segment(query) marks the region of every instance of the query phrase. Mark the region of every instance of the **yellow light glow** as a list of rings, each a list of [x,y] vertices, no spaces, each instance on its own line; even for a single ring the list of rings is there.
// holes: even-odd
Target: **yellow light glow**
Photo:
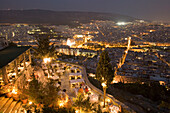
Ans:
[[[107,86],[105,82],[104,81],[101,85],[104,87],[106,87]]]
[[[31,100],[29,103],[30,104],[32,104]]]
[[[103,106],[104,106],[104,102],[100,102],[100,105]]]
[[[107,99],[107,102],[110,102],[110,99]]]
[[[149,30],[149,32],[154,32],[156,30]]]
[[[90,73],[89,76],[91,77],[95,77],[95,74]]]
[[[64,106],[64,103],[60,103],[59,106],[62,107]]]
[[[64,102],[60,100],[59,102],[59,106],[62,107],[64,106]]]
[[[26,80],[29,82],[32,80],[30,79]]]
[[[44,63],[47,63],[51,61],[51,58],[45,58],[43,59]]]
[[[67,95],[65,102],[66,104],[68,101],[68,97]]]
[[[17,94],[17,93],[16,89],[13,89],[12,92],[13,94]]]

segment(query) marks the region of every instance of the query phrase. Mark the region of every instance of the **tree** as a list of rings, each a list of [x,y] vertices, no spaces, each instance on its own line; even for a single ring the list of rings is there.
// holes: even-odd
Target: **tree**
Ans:
[[[114,76],[114,70],[112,69],[112,65],[110,63],[110,59],[108,55],[108,52],[107,51],[103,51],[100,55],[100,58],[97,66],[96,73],[96,77],[102,84],[102,82],[106,82],[107,87],[110,83],[111,83]]]
[[[39,81],[34,78],[36,77],[33,77],[33,79],[29,84],[29,88],[27,89],[27,93],[29,96],[30,100],[31,100],[35,103],[37,103],[35,104],[41,103],[47,106],[51,105],[53,106],[57,103],[58,93],[59,89],[56,87],[55,86],[55,82],[54,80],[50,80],[47,84],[43,84]]]
[[[64,108],[66,107],[61,108],[57,108],[45,106],[43,109],[43,113],[75,113],[75,110],[71,108]]]
[[[102,86],[103,86],[104,96],[104,108],[105,106],[105,102],[106,90],[109,85],[112,81],[114,76],[114,72],[112,68],[112,65],[110,63],[110,59],[107,51],[103,51],[100,55],[100,57],[96,71],[96,78],[100,81]]]
[[[58,88],[54,85],[56,84],[55,80],[51,79],[50,78],[49,83],[48,81],[44,88],[45,94],[44,92],[44,96],[42,102],[42,103],[46,105],[50,105],[55,106],[57,103],[58,98],[58,94],[59,88]]]
[[[44,57],[48,57],[46,58],[51,57],[55,57],[55,49],[54,44],[50,45],[50,40],[49,42],[50,35],[42,34],[41,35],[39,34],[37,35],[35,35],[35,39],[36,37],[38,47],[36,48],[34,48],[35,54],[36,57],[42,59]]]
[[[83,95],[79,93],[75,99],[74,102],[73,106],[78,107],[78,108],[80,111],[80,113],[81,113],[81,109],[82,110],[86,112],[92,111],[94,109],[92,109],[95,104],[94,102],[94,104],[90,103],[90,98],[89,97],[85,98],[84,95]]]

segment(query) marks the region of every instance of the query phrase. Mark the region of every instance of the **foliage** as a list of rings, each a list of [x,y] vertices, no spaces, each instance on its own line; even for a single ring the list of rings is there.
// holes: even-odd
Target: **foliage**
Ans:
[[[37,42],[38,47],[37,48],[33,48],[33,49],[35,52],[35,56],[38,58],[42,59],[42,57],[55,57],[55,49],[54,44],[50,45],[50,40],[49,42],[50,35],[44,34],[40,34],[42,35],[39,34],[37,35],[35,35]]]
[[[107,92],[115,97],[115,98],[120,99],[123,101],[124,100],[126,100],[126,96],[124,97],[122,97],[116,94],[120,94],[118,93],[112,92],[115,91],[121,91],[121,90],[129,92],[135,95],[142,95],[144,97],[148,98],[152,100],[152,101],[150,102],[155,101],[156,104],[160,106],[158,107],[162,109],[169,109],[170,95],[170,91],[168,90],[166,90],[165,86],[162,86],[157,83],[149,83],[145,84],[135,83],[123,83],[119,82],[121,83],[115,83],[111,85],[108,88]],[[102,90],[101,84],[95,79],[91,77],[88,77],[89,81],[96,87]],[[125,109],[123,109],[123,112],[130,112]],[[115,90],[118,89],[120,90]]]
[[[20,93],[20,98],[21,100],[28,99],[28,96],[26,94],[22,93],[21,95]]]
[[[96,71],[96,78],[101,82],[102,82],[106,81],[107,85],[108,86],[111,82],[113,80],[114,74],[112,67],[112,65],[110,63],[110,59],[107,51],[103,51],[100,55],[100,57]]]
[[[51,79],[50,80],[46,85],[44,88],[45,93],[44,96],[42,103],[46,105],[54,104],[53,105],[56,103],[58,97],[57,93],[58,94],[59,89],[57,87],[56,89],[55,82],[55,81]]]
[[[102,110],[100,104],[98,104],[98,108],[94,111],[97,113],[102,113]]]
[[[158,84],[160,83],[156,83],[152,82],[154,83],[143,84],[137,83],[125,83],[127,84],[121,83],[119,83],[112,85],[116,88],[118,88],[129,92],[136,95],[141,95],[154,101],[162,101],[160,100],[170,101],[169,99],[170,91],[167,91],[165,87],[160,85]]]
[[[165,108],[170,110],[170,103],[163,101],[162,100],[160,105],[159,103],[159,108]]]
[[[41,110],[37,109],[37,104],[36,106],[33,102],[33,104],[26,104],[22,106],[27,112],[28,113],[30,113],[32,110],[30,109],[34,108],[34,112],[36,113],[40,113],[40,111]],[[30,112],[28,112],[29,110]]]
[[[131,113],[131,112],[124,108],[124,110],[123,108],[121,113]]]
[[[55,109],[52,107],[44,106],[43,109],[43,113],[56,113],[56,109]]]
[[[33,79],[29,84],[29,88],[27,90],[27,94],[29,95],[29,99],[36,103],[40,103],[42,98],[43,98],[43,94],[44,94],[43,90],[43,86],[42,83],[38,82],[39,81],[34,78],[36,77],[33,77]]]
[[[92,109],[95,103],[94,104],[90,103],[90,98],[89,97],[85,98],[83,94],[79,93],[75,99],[74,98],[74,102],[73,106],[76,107],[77,107],[81,110],[82,108],[82,110],[88,112],[86,111],[91,111],[94,109]]]
[[[58,95],[57,97],[58,91],[59,89],[55,87],[55,82],[51,80],[52,81],[50,81],[45,85],[40,82],[39,81],[35,79],[35,76],[32,81],[29,83],[29,87],[27,91],[27,93],[29,96],[30,100],[31,100],[36,103],[41,103],[45,105],[55,104],[55,102],[57,101]]]
[[[61,108],[57,108],[45,106],[43,109],[43,113],[75,113],[75,110],[70,108],[64,108],[66,107]]]

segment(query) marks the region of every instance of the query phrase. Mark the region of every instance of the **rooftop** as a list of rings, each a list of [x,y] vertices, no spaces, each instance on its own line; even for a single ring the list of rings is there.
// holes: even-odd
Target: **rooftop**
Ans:
[[[21,47],[15,46],[8,46],[8,47],[2,50],[0,50],[0,68],[4,67],[5,66],[9,63],[15,59],[20,55],[30,48],[32,46],[19,46]]]

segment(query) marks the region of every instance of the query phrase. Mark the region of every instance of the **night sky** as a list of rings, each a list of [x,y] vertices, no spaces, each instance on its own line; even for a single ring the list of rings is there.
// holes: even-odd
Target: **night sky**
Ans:
[[[106,12],[122,14],[135,17],[138,18],[144,19],[155,20],[170,21],[170,0],[0,0],[0,9],[44,9],[58,11],[79,11],[98,12]]]

